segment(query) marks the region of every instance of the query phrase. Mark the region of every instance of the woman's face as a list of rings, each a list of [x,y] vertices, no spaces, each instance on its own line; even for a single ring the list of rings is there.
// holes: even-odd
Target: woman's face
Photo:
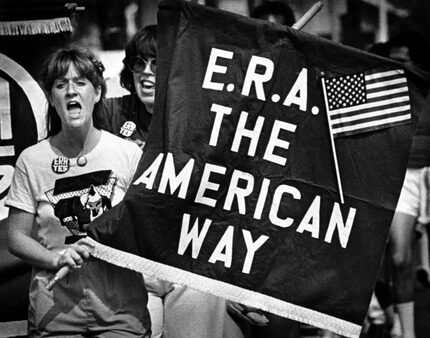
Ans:
[[[145,106],[147,110],[151,113],[153,112],[154,101],[155,95],[155,87],[156,79],[155,75],[156,71],[156,62],[155,58],[148,58],[147,60],[140,57],[136,57],[133,63],[132,68],[133,77],[136,93],[140,100]]]
[[[101,92],[101,87],[95,88],[89,80],[79,74],[73,62],[69,67],[67,74],[66,75],[55,80],[49,98],[50,103],[55,109],[61,120],[62,128],[79,128],[93,123],[93,113],[94,105],[100,100]]]

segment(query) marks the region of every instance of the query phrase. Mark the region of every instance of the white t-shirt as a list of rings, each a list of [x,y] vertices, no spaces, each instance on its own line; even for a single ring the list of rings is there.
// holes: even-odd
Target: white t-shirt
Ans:
[[[122,139],[103,130],[100,140],[94,149],[84,156],[88,163],[84,166],[78,166],[76,157],[69,159],[69,169],[64,173],[55,173],[52,167],[53,161],[59,157],[52,148],[48,139],[32,146],[23,151],[17,161],[14,175],[5,204],[36,215],[34,233],[38,241],[47,248],[59,250],[63,248],[67,238],[73,239],[73,235],[78,236],[85,235],[86,228],[89,222],[96,218],[105,211],[122,200],[125,193],[131,183],[142,152],[136,144]]]

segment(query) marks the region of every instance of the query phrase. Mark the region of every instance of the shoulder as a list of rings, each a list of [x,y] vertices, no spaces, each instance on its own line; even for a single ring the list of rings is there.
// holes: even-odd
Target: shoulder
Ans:
[[[103,99],[103,119],[108,120],[110,128],[101,128],[111,132],[117,135],[120,134],[121,128],[125,122],[129,120],[133,120],[134,113],[136,110],[136,99],[135,95],[124,95],[126,96]]]
[[[18,161],[25,162],[33,162],[39,160],[43,155],[47,155],[47,152],[50,146],[49,145],[49,139],[45,139],[41,141],[31,146],[30,146],[22,151],[18,158]]]
[[[133,142],[123,139],[122,138],[111,133],[106,131],[102,131],[103,138],[103,142],[105,142],[107,146],[111,147],[113,151],[114,150],[127,154],[139,154],[139,157],[142,152],[142,151],[138,145]]]
[[[105,99],[104,102],[105,108],[109,111],[107,112],[112,112],[117,113],[119,109],[120,110],[125,112],[129,110],[128,108],[133,105],[135,100],[133,95],[129,94],[130,95],[126,95],[119,97],[113,97]]]
[[[24,172],[31,172],[40,168],[46,166],[46,162],[47,158],[52,157],[49,142],[47,139],[45,139],[23,150],[20,154],[15,164],[15,167]],[[52,159],[49,160],[52,161]]]

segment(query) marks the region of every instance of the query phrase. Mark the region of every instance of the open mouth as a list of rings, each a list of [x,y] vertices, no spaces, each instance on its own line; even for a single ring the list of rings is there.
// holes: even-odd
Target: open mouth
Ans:
[[[82,108],[81,104],[79,102],[73,101],[71,101],[67,103],[67,110],[70,112],[76,112],[81,110]]]
[[[153,90],[155,88],[155,84],[151,81],[147,80],[142,80],[140,83],[142,88],[145,90]]]

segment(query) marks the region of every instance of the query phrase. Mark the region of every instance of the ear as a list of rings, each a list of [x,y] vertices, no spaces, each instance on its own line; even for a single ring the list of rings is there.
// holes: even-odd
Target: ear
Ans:
[[[95,90],[96,94],[96,98],[95,103],[98,103],[100,101],[101,97],[101,93],[102,91],[101,86],[98,86]]]

